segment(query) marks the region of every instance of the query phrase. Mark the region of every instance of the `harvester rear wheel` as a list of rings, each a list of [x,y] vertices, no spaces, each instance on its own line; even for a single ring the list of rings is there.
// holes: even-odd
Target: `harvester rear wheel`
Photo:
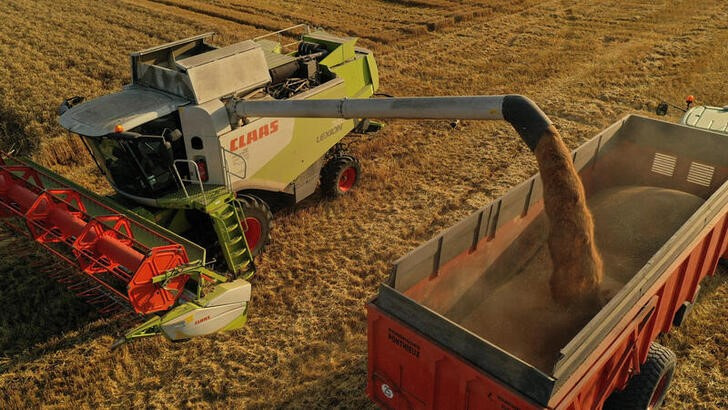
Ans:
[[[623,391],[613,393],[605,403],[604,409],[644,410],[659,409],[663,402],[675,371],[676,363],[676,354],[669,349],[657,343],[652,343],[649,350],[645,363],[641,366],[639,374],[631,378]]]
[[[324,166],[321,172],[321,186],[323,194],[330,197],[339,197],[345,195],[355,186],[359,179],[361,168],[357,159],[350,155],[336,155],[331,158]]]
[[[266,202],[255,196],[247,194],[238,195],[239,202],[242,207],[245,218],[242,223],[246,240],[253,256],[259,255],[270,241],[271,237],[271,228],[273,216]]]

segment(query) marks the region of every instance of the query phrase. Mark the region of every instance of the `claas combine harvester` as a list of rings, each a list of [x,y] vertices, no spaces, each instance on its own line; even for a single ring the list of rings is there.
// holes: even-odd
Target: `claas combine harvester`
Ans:
[[[240,101],[275,101],[372,96],[378,87],[377,66],[370,51],[355,46],[356,38],[338,38],[302,25],[221,48],[208,44],[212,32],[131,54],[131,83],[119,92],[84,102],[82,97],[68,98],[59,108],[61,126],[80,136],[99,168],[117,193],[112,198],[102,197],[26,159],[5,156],[0,165],[0,219],[4,227],[27,235],[79,269],[83,280],[72,287],[80,295],[104,300],[103,311],[118,305],[152,317],[116,342],[162,333],[173,341],[244,326],[251,293],[250,279],[255,271],[253,257],[262,251],[270,236],[271,204],[302,201],[320,186],[327,195],[343,195],[355,185],[360,169],[357,160],[345,152],[340,140],[357,127],[368,128],[367,121],[324,118],[278,118],[236,115],[234,105]],[[286,45],[279,41],[299,34],[299,40]]]

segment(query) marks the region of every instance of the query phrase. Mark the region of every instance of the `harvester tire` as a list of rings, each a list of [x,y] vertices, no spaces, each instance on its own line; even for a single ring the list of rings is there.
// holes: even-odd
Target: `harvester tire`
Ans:
[[[604,409],[642,410],[649,409],[659,409],[663,402],[673,376],[676,365],[676,354],[669,349],[657,343],[652,342],[645,362],[640,368],[640,373],[630,379],[624,391],[617,391],[612,394],[605,403]]]
[[[346,194],[355,186],[359,179],[361,168],[357,159],[350,155],[335,155],[323,167],[321,173],[321,185],[322,193],[326,196],[334,198],[342,196]]]
[[[255,196],[247,194],[240,194],[238,199],[243,211],[245,218],[242,223],[246,239],[252,255],[256,256],[260,254],[271,240],[271,228],[273,216],[267,203],[261,199]]]

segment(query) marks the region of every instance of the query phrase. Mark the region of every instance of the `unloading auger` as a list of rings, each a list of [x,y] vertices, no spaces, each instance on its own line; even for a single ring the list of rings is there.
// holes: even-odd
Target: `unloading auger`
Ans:
[[[526,144],[535,154],[544,185],[544,207],[550,223],[548,245],[554,268],[550,281],[551,294],[558,304],[565,306],[586,306],[590,309],[597,309],[602,304],[598,290],[602,277],[602,263],[594,242],[594,228],[591,215],[587,207],[584,188],[577,174],[569,152],[551,121],[535,103],[521,95],[493,96],[414,97],[406,98],[316,100],[302,101],[236,101],[231,104],[232,112],[242,118],[250,116],[290,117],[387,118],[412,119],[505,120],[511,124]]]

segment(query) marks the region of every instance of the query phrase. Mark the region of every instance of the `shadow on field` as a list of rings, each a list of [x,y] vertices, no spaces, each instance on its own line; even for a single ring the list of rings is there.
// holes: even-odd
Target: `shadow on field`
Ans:
[[[700,290],[694,306],[701,306],[701,303],[707,307],[710,304],[714,303],[713,300],[714,295],[721,287],[728,285],[728,258],[721,258],[716,268],[714,275],[705,277],[700,284]],[[685,319],[687,323],[691,322],[691,316],[689,313]],[[681,327],[673,328],[674,329],[678,329]]]
[[[343,368],[339,368],[323,377],[318,378],[315,382],[307,383],[296,390],[294,397],[281,400],[271,400],[262,405],[255,405],[250,408],[322,409],[327,408],[378,409],[366,396],[366,375],[367,369],[366,356],[361,363],[351,364]]]
[[[89,305],[42,272],[54,261],[36,251],[33,244],[23,240],[8,238],[0,241],[0,299],[2,303],[2,313],[0,317],[0,373],[4,373],[14,363],[60,348],[59,343],[46,343],[71,331],[77,330],[99,318],[99,314]],[[39,344],[47,344],[40,349]]]

